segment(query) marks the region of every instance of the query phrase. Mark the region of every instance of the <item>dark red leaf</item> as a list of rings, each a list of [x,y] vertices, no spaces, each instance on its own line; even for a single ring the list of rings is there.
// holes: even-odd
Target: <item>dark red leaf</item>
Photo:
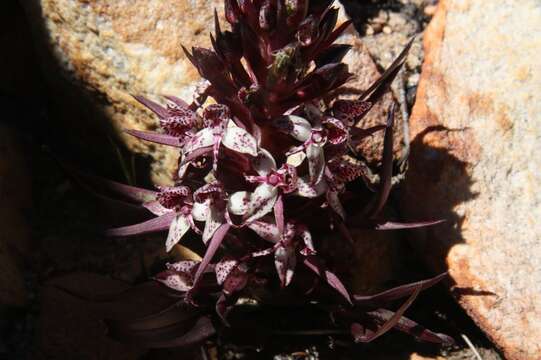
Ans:
[[[171,146],[180,148],[181,146],[179,138],[174,136],[152,132],[133,130],[126,129],[125,132],[133,136],[143,140],[159,144]]]
[[[454,339],[447,335],[439,333],[436,333],[422,326],[406,317],[402,316],[393,328],[413,336],[420,341],[449,345],[450,346],[455,344]],[[388,321],[393,316],[393,312],[385,309],[379,309],[375,311],[369,312],[367,315],[380,322]]]
[[[218,249],[231,226],[230,224],[222,224],[215,232],[211,240],[208,244],[208,247],[195,275],[193,285],[195,289],[200,278],[211,261],[214,255]]]
[[[343,284],[336,275],[322,266],[315,256],[310,256],[304,259],[304,263],[307,267],[318,275],[326,280],[329,285],[335,289],[351,304],[352,302],[349,294],[347,290]]]
[[[387,290],[377,294],[367,296],[353,295],[354,302],[358,305],[365,305],[370,306],[389,302],[410,295],[418,288],[424,290],[436,284],[446,277],[449,273],[445,272],[435,277],[400,286]]]
[[[373,104],[385,93],[396,76],[401,68],[405,61],[410,48],[413,43],[414,38],[412,38],[396,59],[393,62],[377,80],[366,90],[360,95],[359,100],[369,101]]]
[[[394,102],[388,113],[387,124],[384,137],[383,153],[380,174],[380,182],[379,187],[374,199],[371,210],[368,212],[369,218],[374,218],[379,214],[386,202],[390,192],[392,184],[392,173],[393,151],[393,133],[394,111]]]
[[[424,227],[436,225],[446,221],[444,220],[434,220],[436,221],[414,222],[407,223],[387,221],[387,222],[378,223],[374,226],[375,230],[389,230],[410,229]]]
[[[161,118],[163,119],[167,117],[168,115],[167,109],[163,107],[157,103],[150,100],[142,96],[134,95],[132,96],[139,102],[148,108]]]
[[[372,341],[385,333],[391,329],[397,324],[404,313],[409,307],[417,297],[421,290],[421,286],[417,286],[414,291],[405,303],[401,305],[399,309],[388,319],[374,332],[370,331],[366,331],[364,327],[357,323],[353,323],[351,326],[351,332],[355,342],[368,342]]]
[[[336,63],[341,62],[344,57],[353,46],[346,44],[336,44],[329,47],[324,50],[316,57],[315,62],[317,67],[320,67],[330,63]]]
[[[241,17],[242,16],[240,10],[238,6],[237,0],[225,0],[224,3],[224,9],[226,20],[232,25],[233,25],[237,24]]]
[[[133,225],[115,228],[106,230],[105,234],[106,236],[121,237],[129,236],[140,235],[162,231],[167,230],[172,222],[176,215],[173,211],[163,215],[141,223]]]
[[[135,343],[145,348],[160,348],[185,347],[199,343],[216,333],[212,323],[208,317],[189,317],[181,320],[169,319],[173,312],[184,312],[189,311],[194,314],[193,309],[189,310],[177,308],[171,309],[167,312],[162,314],[163,320],[172,324],[156,327],[152,327],[144,321],[140,322],[141,330],[137,330],[123,327],[123,324],[112,321],[108,321],[110,335],[114,338],[122,342]]]

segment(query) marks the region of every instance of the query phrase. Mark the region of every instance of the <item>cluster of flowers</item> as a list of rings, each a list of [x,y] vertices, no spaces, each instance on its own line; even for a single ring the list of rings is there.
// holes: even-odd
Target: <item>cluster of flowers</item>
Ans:
[[[294,285],[300,266],[305,272],[298,282],[311,284],[319,279],[342,296],[343,300],[335,303],[352,307],[381,300],[385,302],[404,296],[410,297],[398,312],[373,311],[369,317],[379,330],[370,332],[354,315],[350,322],[352,334],[357,341],[370,341],[393,326],[408,331],[418,325],[405,322],[402,314],[420,290],[440,280],[442,276],[368,297],[351,295],[344,284],[327,264],[327,255],[319,251],[319,244],[325,241],[324,237],[312,235],[338,230],[345,242],[354,240],[348,234],[347,201],[359,201],[354,189],[369,185],[364,162],[359,159],[356,148],[362,139],[379,131],[385,131],[380,181],[370,201],[363,205],[364,221],[355,225],[383,230],[428,225],[432,223],[401,224],[381,221],[379,215],[391,189],[393,136],[393,112],[391,108],[386,124],[362,129],[362,118],[386,91],[402,65],[411,43],[377,81],[356,99],[339,99],[333,92],[351,78],[347,65],[341,62],[350,46],[333,43],[347,27],[349,22],[336,26],[338,12],[328,0],[225,0],[225,16],[232,30],[222,31],[216,14],[216,34],[211,37],[213,50],[195,47],[185,53],[205,80],[198,89],[191,104],[168,95],[166,107],[143,97],[135,98],[157,115],[163,132],[157,133],[132,130],[126,132],[141,139],[178,148],[180,156],[176,185],[154,191],[117,185],[126,195],[138,201],[156,217],[143,223],[109,230],[109,235],[126,236],[168,230],[166,249],[170,250],[191,232],[200,236],[207,249],[200,261],[188,260],[170,264],[156,279],[185,296],[185,302],[196,305],[198,295],[220,288],[216,308],[222,319],[244,291],[277,281],[282,289]],[[430,341],[445,342],[450,338],[425,330],[415,335]],[[341,314],[347,318],[352,311],[342,308]],[[276,269],[277,276],[270,276],[269,267]]]

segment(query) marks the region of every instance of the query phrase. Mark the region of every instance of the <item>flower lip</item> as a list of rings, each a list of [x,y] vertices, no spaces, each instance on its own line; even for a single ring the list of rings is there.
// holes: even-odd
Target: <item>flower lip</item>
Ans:
[[[159,203],[164,207],[168,209],[179,209],[188,204],[191,204],[191,191],[188,187],[184,186],[180,186],[176,187],[159,187],[160,192],[158,193],[156,198]]]
[[[311,138],[311,142],[318,145],[324,145],[327,139],[327,131],[324,129],[319,130],[313,129],[312,131]]]
[[[225,125],[226,121],[230,119],[231,116],[229,108],[227,106],[220,104],[211,104],[206,107],[203,113],[204,121],[204,125],[207,127],[213,127],[223,125]]]
[[[225,197],[223,187],[217,180],[213,182],[208,184],[201,187],[195,191],[194,196],[195,201],[199,203],[203,203],[208,200],[210,201],[214,201],[222,199],[222,201]]]
[[[260,176],[247,176],[245,177],[247,181],[252,183],[267,184],[276,187],[281,188],[284,193],[289,193],[295,191],[297,186],[297,175],[296,170],[294,166],[288,164],[284,164],[279,170],[271,169],[266,175]]]
[[[281,176],[276,172],[272,172],[267,178],[267,183],[271,185],[276,186],[280,183],[282,182]]]

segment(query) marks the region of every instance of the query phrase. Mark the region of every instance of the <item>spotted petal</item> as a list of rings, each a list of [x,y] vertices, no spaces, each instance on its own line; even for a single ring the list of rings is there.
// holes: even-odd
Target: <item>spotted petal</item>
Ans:
[[[257,156],[257,144],[255,138],[245,130],[237,126],[228,126],[226,130],[223,138],[222,143],[225,147],[237,152],[254,156]]]
[[[276,170],[277,166],[275,161],[272,155],[268,151],[264,149],[260,149],[258,154],[256,158],[252,162],[255,171],[261,176],[268,175],[271,170]]]
[[[246,214],[245,222],[248,223],[261,218],[273,210],[274,206],[278,196],[278,189],[271,185],[264,183],[257,187],[250,197],[250,201],[248,205],[248,210]]]
[[[192,287],[192,283],[193,279],[189,277],[184,274],[172,271],[165,271],[157,275],[156,280],[162,283],[166,286],[174,290],[181,292],[185,292],[189,291]]]
[[[301,239],[303,240],[305,247],[300,251],[302,255],[307,256],[316,254],[316,251],[313,243],[311,234],[309,230],[303,225],[297,225],[297,232]]]
[[[263,239],[273,243],[277,243],[280,239],[280,234],[276,225],[276,224],[258,220],[259,221],[254,221],[248,224],[247,226]]]
[[[310,138],[312,129],[310,122],[303,118],[295,115],[289,115],[275,118],[272,125],[282,132],[291,136],[297,140],[303,142],[307,141]]]
[[[228,211],[235,215],[245,215],[248,210],[248,206],[250,201],[250,193],[245,191],[234,192],[229,198],[228,205]]]
[[[166,250],[167,252],[171,251],[174,246],[178,243],[190,228],[190,224],[188,220],[185,215],[178,214],[173,220],[170,226],[168,236],[166,242]]]
[[[186,155],[197,149],[208,147],[212,146],[214,144],[215,140],[212,128],[204,128],[198,132],[191,138],[189,140],[184,148],[184,154]]]
[[[335,145],[340,144],[346,141],[348,137],[348,131],[344,124],[339,120],[335,118],[330,117],[326,117],[323,121],[324,126],[327,128],[328,136],[328,140],[331,144]]]
[[[342,220],[344,220],[346,216],[345,210],[344,209],[341,203],[337,192],[335,191],[328,191],[327,194],[327,201],[329,205],[334,211],[334,212],[340,216]]]
[[[194,220],[203,222],[207,219],[209,212],[209,207],[208,202],[200,203],[202,202],[196,202],[193,204],[192,211],[192,216]]]
[[[216,231],[221,225],[225,223],[225,217],[224,211],[215,206],[209,205],[209,210],[205,224],[205,227],[203,231],[202,239],[205,244],[211,239]]]
[[[183,292],[189,291],[192,287],[194,276],[199,261],[183,260],[178,262],[166,264],[167,270],[157,275],[157,280],[167,286],[175,290]]]
[[[316,184],[312,184],[306,175],[305,177],[298,178],[297,183],[297,190],[296,194],[300,196],[310,198],[314,198],[319,196],[323,194],[328,189],[327,183],[323,180]]]
[[[156,201],[152,201],[144,203],[143,206],[144,207],[155,215],[160,216],[172,211],[171,209],[166,208],[162,205],[161,205],[159,201],[155,200]]]
[[[325,164],[324,151],[322,146],[314,144],[309,144],[306,150],[309,168],[310,180],[313,184],[319,183],[322,178],[324,172]]]
[[[275,252],[275,265],[282,287],[289,285],[293,277],[296,264],[296,256],[294,247],[289,245],[282,245],[278,247]]]
[[[238,261],[234,259],[230,258],[225,258],[216,263],[215,270],[217,281],[219,285],[222,285],[225,281],[229,275],[237,266],[238,265]]]

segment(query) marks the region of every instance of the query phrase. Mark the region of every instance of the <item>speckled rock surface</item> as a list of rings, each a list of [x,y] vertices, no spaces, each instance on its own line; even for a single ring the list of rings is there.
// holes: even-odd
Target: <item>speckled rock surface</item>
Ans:
[[[524,360],[541,358],[541,213],[541,152],[541,86],[540,37],[532,35],[541,33],[541,4],[535,0],[478,2],[469,0],[446,0],[440,2],[437,13],[425,33],[425,61],[411,123],[412,153],[403,199],[404,214],[411,219],[442,217],[448,219],[448,223],[415,234],[414,243],[431,266],[440,270],[448,267],[456,286],[455,293],[459,302],[509,359]]]
[[[141,142],[121,132],[121,128],[150,129],[156,128],[158,120],[133,100],[130,94],[142,94],[154,99],[163,94],[172,94],[188,100],[192,98],[192,92],[199,79],[197,72],[184,55],[180,46],[210,46],[209,33],[213,30],[212,11],[215,7],[221,13],[224,2],[220,0],[139,0],[135,1],[31,0],[22,2],[35,28],[35,35],[49,82],[61,100],[61,116],[68,119],[60,126],[73,128],[74,136],[80,136],[82,141],[92,148],[105,136],[96,127],[113,128],[112,133],[132,151],[139,153],[149,153],[155,160],[152,165],[152,180],[156,183],[163,184],[171,181],[171,173],[176,167],[176,152],[163,147]],[[348,57],[352,71],[365,86],[377,76],[378,70],[364,49],[351,33],[341,40],[353,43],[355,49]],[[392,100],[389,96],[384,103],[372,112],[369,122],[384,121],[386,108]],[[343,13],[340,20],[346,20]]]

